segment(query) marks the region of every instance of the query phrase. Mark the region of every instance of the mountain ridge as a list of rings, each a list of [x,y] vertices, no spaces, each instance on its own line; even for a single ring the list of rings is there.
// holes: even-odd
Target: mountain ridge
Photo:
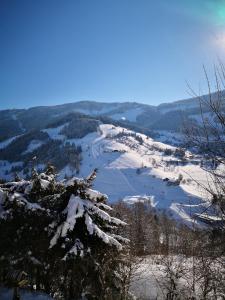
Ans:
[[[168,102],[163,102],[157,105],[147,104],[149,103],[143,103],[140,101],[115,101],[109,102],[94,100],[77,100],[75,101],[52,105],[41,105],[33,106],[26,108],[14,108],[0,109],[0,113],[1,111],[18,110],[28,110],[36,108],[45,108],[58,107],[62,107],[66,105],[70,105],[86,103],[95,103],[105,105],[112,104],[110,105],[121,104],[134,104],[151,107],[157,108],[158,107],[170,105],[180,104],[187,103],[195,101],[198,101],[199,97],[206,98],[210,96],[207,94],[197,96],[193,95],[193,97],[190,97],[183,99],[176,100]],[[211,95],[214,98],[219,93],[215,92],[212,92]],[[225,91],[222,91],[222,93],[225,93]]]
[[[43,128],[60,116],[63,116],[72,112],[77,112],[92,116],[102,116],[111,118],[113,120],[124,122],[125,128],[127,122],[144,128],[158,130],[175,130],[180,129],[182,124],[183,115],[199,114],[198,101],[192,99],[188,99],[181,102],[180,101],[167,104],[161,104],[157,106],[135,102],[114,102],[110,103],[106,102],[88,101],[81,101],[49,106],[39,106],[26,109],[14,109],[0,110],[0,141],[4,140],[31,130],[35,130]],[[197,104],[193,107],[188,107],[193,101]],[[174,111],[179,111],[179,114],[174,114]],[[185,107],[182,107],[183,103],[185,103]]]

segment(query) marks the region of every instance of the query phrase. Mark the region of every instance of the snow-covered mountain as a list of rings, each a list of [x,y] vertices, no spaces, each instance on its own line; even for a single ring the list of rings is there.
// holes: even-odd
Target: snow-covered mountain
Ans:
[[[202,211],[202,207],[207,206],[207,196],[196,182],[207,185],[207,175],[200,166],[201,158],[190,153],[176,148],[182,145],[183,136],[180,132],[184,121],[199,123],[199,101],[196,97],[191,99],[153,106],[133,102],[119,103],[103,103],[91,101],[84,101],[54,106],[38,107],[27,109],[17,109],[0,111],[0,179],[12,179],[16,174],[21,177],[29,176],[33,165],[41,171],[49,161],[56,166],[61,179],[75,174],[82,177],[88,175],[95,167],[99,170],[97,179],[95,183],[96,188],[108,194],[111,202],[121,200],[131,203],[141,200],[159,209],[168,209],[173,215],[190,221],[190,214]],[[203,114],[211,119],[210,113],[204,109]]]
[[[157,142],[143,134],[137,134],[131,131],[121,127],[116,127],[110,124],[103,124],[99,126],[98,132],[91,133],[81,139],[74,140],[75,143],[81,145],[83,152],[83,159],[79,176],[87,176],[93,168],[98,168],[98,174],[95,184],[96,189],[101,189],[104,193],[108,194],[111,201],[116,201],[121,200],[131,203],[138,201],[142,201],[151,205],[159,209],[169,209],[174,216],[190,221],[190,213],[200,212],[203,208],[208,206],[207,201],[201,199],[207,199],[207,195],[194,180],[207,185],[207,177],[204,170],[200,166],[200,159],[187,151],[183,154],[179,153],[178,148],[159,142]],[[67,166],[60,173],[61,178],[72,171]]]
[[[98,175],[95,182],[94,188],[98,189],[109,196],[111,202],[122,200],[131,204],[138,200],[158,209],[164,209],[170,211],[172,215],[185,221],[191,222],[190,215],[200,212],[208,206],[206,194],[195,181],[196,180],[204,185],[207,181],[206,173],[200,166],[200,157],[195,156],[189,152],[155,140],[144,134],[134,132],[125,128],[111,124],[105,124],[98,121],[90,132],[78,138],[68,137],[68,124],[75,124],[62,119],[65,123],[42,129],[39,133],[31,134],[24,144],[20,154],[16,153],[8,160],[0,158],[0,178],[12,179],[16,171],[20,177],[24,177],[30,172],[32,165],[41,171],[47,163],[46,159],[41,160],[43,150],[45,159],[52,144],[56,147],[56,151],[50,150],[49,161],[54,161],[53,153],[69,150],[69,159],[73,153],[70,146],[81,149],[79,167],[74,163],[75,159],[64,160],[64,165],[58,165],[59,177],[62,181],[66,177],[74,176],[85,177],[94,169],[98,168]],[[6,153],[14,145],[14,150],[18,148],[18,141],[24,142],[24,136],[16,136],[0,144],[0,155]],[[68,152],[63,152],[64,157]],[[32,160],[33,156],[37,156]]]
[[[199,103],[199,98],[192,98],[190,99],[167,103],[155,106],[133,102],[117,102],[113,103],[89,101],[83,101],[53,106],[47,106],[35,107],[27,109],[13,109],[0,111],[0,141],[5,140],[17,135],[25,133],[31,130],[35,130],[44,128],[49,124],[70,113],[79,113],[95,117],[105,117],[122,123],[124,127],[131,124],[143,129],[144,130],[172,130],[178,132],[181,130],[184,121],[191,120],[193,123],[200,114]]]

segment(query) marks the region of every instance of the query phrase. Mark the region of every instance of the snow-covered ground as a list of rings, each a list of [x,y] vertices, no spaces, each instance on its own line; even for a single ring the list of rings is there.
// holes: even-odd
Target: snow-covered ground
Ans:
[[[48,134],[51,139],[58,140],[64,140],[65,138],[65,136],[61,134],[60,133],[63,128],[67,125],[69,124],[67,123],[66,123],[62,125],[54,128],[43,129],[42,132],[44,132]]]
[[[79,176],[84,178],[96,168],[98,169],[98,175],[94,183],[94,188],[108,195],[110,203],[120,200],[122,200],[130,204],[139,201],[148,202],[158,209],[165,209],[171,211],[175,218],[179,218],[185,221],[191,221],[190,215],[204,211],[208,205],[208,196],[205,191],[201,186],[207,185],[210,179],[207,173],[200,166],[200,159],[187,151],[185,153],[185,163],[179,158],[173,155],[177,148],[159,141],[154,140],[142,134],[137,134],[127,129],[109,124],[101,124],[97,132],[91,133],[80,139],[68,139],[60,133],[62,129],[66,124],[57,127],[42,130],[47,133],[51,139],[58,139],[65,143],[67,142],[82,146],[82,159]],[[0,176],[7,178],[11,175],[3,176],[5,172],[9,172],[12,166],[22,165],[20,161],[11,165],[8,161],[1,161],[0,172]],[[69,176],[75,175],[75,171],[69,164],[63,168],[59,174],[59,178],[63,180],[66,175]],[[32,152],[35,149],[40,146],[39,141],[32,141],[26,151]],[[173,134],[163,133],[166,138],[172,138]],[[179,177],[183,179],[177,183]]]
[[[84,177],[88,175],[94,168],[98,168],[98,175],[93,186],[109,196],[109,201],[114,202],[119,200],[123,200],[130,204],[136,201],[150,202],[154,207],[161,209],[169,209],[175,217],[181,218],[185,221],[191,221],[190,214],[197,213],[205,209],[209,204],[201,199],[207,199],[207,195],[204,190],[195,181],[206,184],[208,179],[206,172],[198,166],[191,163],[190,153],[186,152],[187,165],[177,165],[175,164],[178,159],[171,155],[167,156],[163,153],[167,149],[175,151],[175,147],[159,142],[153,140],[142,134],[136,134],[144,140],[142,144],[133,137],[133,132],[126,129],[108,124],[102,124],[99,128],[99,132],[91,133],[81,139],[66,140],[81,146],[83,158],[79,176]],[[63,179],[65,175],[71,176],[74,171],[68,165],[60,172],[60,178]],[[167,181],[162,180],[166,178],[175,182],[181,173],[183,179],[180,185],[168,185]],[[117,137],[118,133],[123,133],[124,136]]]
[[[42,146],[44,144],[43,141],[37,140],[32,140],[29,144],[26,150],[26,151],[23,152],[23,154],[30,153]]]
[[[137,117],[143,113],[143,108],[139,107],[136,108],[130,109],[129,109],[125,111],[120,113],[116,113],[111,115],[111,118],[115,120],[127,120],[132,122],[136,122]]]
[[[136,122],[137,117],[142,114],[144,110],[142,106],[136,105],[136,107],[129,108],[125,108],[118,103],[114,103],[113,105],[111,104],[112,105],[107,104],[106,106],[103,105],[101,109],[95,110],[97,109],[88,109],[76,108],[74,111],[94,116],[103,115],[105,114],[111,117],[112,119],[117,120],[127,120],[132,122]],[[117,110],[117,112],[114,111]]]
[[[137,299],[150,300],[158,299],[156,300],[173,299],[168,297],[170,292],[172,291],[179,296],[175,299],[216,299],[220,300],[224,299],[224,293],[217,288],[217,295],[215,296],[213,290],[208,290],[207,298],[203,298],[204,292],[204,277],[207,273],[199,275],[197,267],[202,271],[201,266],[201,260],[196,257],[187,257],[179,255],[169,256],[164,256],[157,255],[153,256],[148,256],[143,258],[139,258],[133,266],[131,281],[130,291]],[[214,272],[215,279],[223,270],[222,258],[221,260],[208,263],[209,270],[206,267],[206,272]]]
[[[20,292],[21,300],[49,300],[53,299],[53,298],[43,293],[39,292],[34,292],[22,290],[20,290]],[[13,291],[12,289],[8,289],[6,288],[0,287],[0,299],[3,300],[11,300],[13,297]]]
[[[21,136],[22,135],[18,135],[16,136],[15,136],[1,142],[0,143],[0,149],[6,148],[9,144],[10,144],[17,138]]]

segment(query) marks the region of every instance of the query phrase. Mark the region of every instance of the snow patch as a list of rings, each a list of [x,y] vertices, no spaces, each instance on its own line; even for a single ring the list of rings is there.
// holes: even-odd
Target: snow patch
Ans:
[[[117,120],[127,120],[132,122],[136,122],[138,116],[143,113],[143,108],[137,107],[138,108],[129,109],[123,112],[119,113],[111,114],[112,119]]]
[[[25,150],[22,154],[32,153],[32,152],[40,147],[44,144],[44,142],[39,140],[32,140],[29,144],[26,150],[26,152]]]
[[[12,137],[4,141],[0,142],[0,149],[4,149],[5,148],[9,145],[16,139],[21,136],[23,135],[18,135],[13,137]]]
[[[182,164],[181,159],[173,155],[177,148],[173,146],[160,142],[158,142],[142,134],[136,134],[142,138],[143,142],[136,140],[134,132],[121,127],[114,126],[110,124],[100,124],[98,133],[93,133],[75,141],[83,148],[82,156],[83,158],[79,176],[86,177],[93,169],[98,168],[98,175],[94,183],[94,189],[99,190],[108,195],[111,202],[113,202],[124,199],[129,202],[142,201],[150,201],[151,205],[159,209],[170,210],[174,217],[187,222],[190,209],[193,213],[200,213],[205,206],[207,196],[204,190],[195,183],[199,180],[201,183],[206,184],[208,179],[206,173],[198,164],[198,160],[186,150],[185,155],[186,164]],[[176,185],[168,185],[166,179],[176,182],[180,173],[182,176],[182,181]],[[187,204],[182,209],[183,213],[172,205],[173,203],[180,204]],[[164,151],[170,149],[173,153],[169,155],[165,155]],[[191,164],[194,158],[196,164]]]
[[[60,134],[61,130],[66,126],[69,124],[67,123],[66,123],[62,125],[54,128],[50,128],[44,129],[41,131],[47,133],[51,139],[56,140],[64,140],[67,138],[64,135]]]
[[[144,195],[146,196],[136,195],[138,196],[128,196],[124,197],[123,201],[128,204],[132,204],[133,206],[133,204],[141,202],[142,203],[148,205],[152,205],[150,206],[155,207],[157,204],[157,202],[155,202],[154,196],[148,196]]]

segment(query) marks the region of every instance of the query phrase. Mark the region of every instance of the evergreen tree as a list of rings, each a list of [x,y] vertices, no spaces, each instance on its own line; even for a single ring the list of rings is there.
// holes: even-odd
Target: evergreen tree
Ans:
[[[123,267],[122,253],[124,253],[124,244],[128,241],[117,234],[120,226],[126,225],[122,221],[110,215],[111,207],[106,204],[107,196],[90,188],[96,175],[96,170],[85,179],[74,178],[58,183],[52,166],[48,165],[46,172],[39,174],[33,169],[31,180],[21,180],[17,182],[9,182],[0,184],[0,279],[3,283],[9,270],[17,270],[24,271],[30,276],[30,283],[52,295],[56,299],[94,299],[126,299],[120,273]]]

